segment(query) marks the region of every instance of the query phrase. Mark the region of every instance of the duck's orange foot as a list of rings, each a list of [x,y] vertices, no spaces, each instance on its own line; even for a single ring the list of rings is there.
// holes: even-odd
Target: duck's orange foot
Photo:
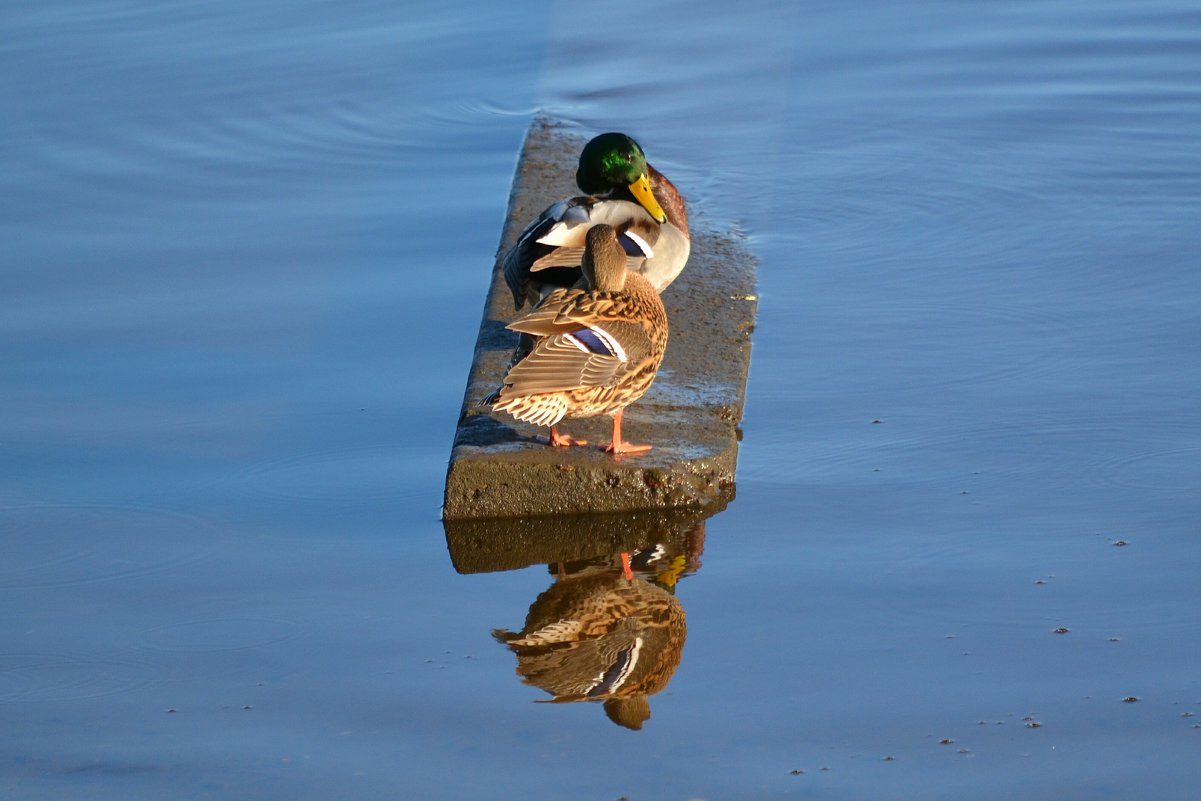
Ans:
[[[603,448],[604,452],[616,455],[639,454],[652,450],[652,446],[648,444],[635,444],[624,441],[621,431],[621,426],[624,409],[619,409],[613,416],[613,426],[611,442]]]
[[[629,455],[645,453],[653,449],[650,444],[636,444],[622,441],[618,442],[610,442],[610,443],[603,448],[604,452],[616,455]]]
[[[622,566],[622,572],[625,579],[629,581],[632,581],[634,577],[632,570],[629,553],[627,552],[623,552],[620,554]]]
[[[549,444],[553,447],[583,446],[588,445],[586,441],[573,438],[569,435],[559,434],[554,426],[551,426]]]

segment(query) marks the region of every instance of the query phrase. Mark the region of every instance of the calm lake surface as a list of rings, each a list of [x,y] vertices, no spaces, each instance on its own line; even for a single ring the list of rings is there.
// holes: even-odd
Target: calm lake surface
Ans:
[[[62,0],[0,9],[0,663],[0,797],[7,799],[1056,799],[1201,798],[1201,369],[1201,8],[1186,0],[741,4],[175,2]],[[547,704],[491,630],[520,629],[533,601],[555,581],[547,566],[464,575],[453,568],[439,514],[444,474],[519,146],[536,114],[559,118],[583,133],[631,132],[688,197],[696,225],[742,234],[759,260],[759,308],[735,502],[709,521],[673,594],[688,618],[682,659],[639,732],[612,724],[598,703]]]

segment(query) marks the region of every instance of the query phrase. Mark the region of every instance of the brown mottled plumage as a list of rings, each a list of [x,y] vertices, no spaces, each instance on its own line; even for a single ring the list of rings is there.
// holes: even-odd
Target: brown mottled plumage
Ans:
[[[588,229],[582,266],[588,289],[562,289],[552,292],[530,313],[509,324],[510,329],[538,338],[531,351],[509,369],[492,409],[506,412],[518,419],[551,428],[551,445],[585,444],[559,435],[555,427],[563,417],[613,416],[613,438],[606,450],[615,453],[638,453],[650,450],[651,445],[636,445],[622,441],[620,428],[623,409],[643,395],[651,385],[666,349],[669,328],[666,313],[656,291],[642,276],[626,269],[626,258],[612,226],[601,224]]]
[[[531,606],[522,631],[494,630],[494,637],[514,650],[518,660],[517,671],[524,681],[551,693],[555,702],[603,701],[606,714],[616,723],[637,730],[651,714],[647,697],[664,689],[680,662],[687,631],[684,610],[674,595],[642,579],[625,579],[610,570],[564,577],[547,589]]]

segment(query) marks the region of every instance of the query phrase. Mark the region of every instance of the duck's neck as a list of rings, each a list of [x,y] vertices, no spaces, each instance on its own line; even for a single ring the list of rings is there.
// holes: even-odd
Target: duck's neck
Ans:
[[[648,164],[648,175],[652,191],[659,202],[666,216],[669,223],[678,229],[686,236],[690,238],[685,202],[675,186],[664,175]]]
[[[619,251],[600,263],[593,261],[589,264],[589,254],[585,253],[584,273],[588,280],[589,288],[594,291],[607,292],[620,292],[626,289],[627,278],[630,274],[626,268],[626,260],[624,252]]]
[[[653,194],[663,210],[668,222],[682,232],[686,237],[690,238],[685,201],[670,180],[648,163],[648,177]],[[627,186],[622,185],[614,188],[610,193],[600,196],[605,199],[622,200],[639,203]]]

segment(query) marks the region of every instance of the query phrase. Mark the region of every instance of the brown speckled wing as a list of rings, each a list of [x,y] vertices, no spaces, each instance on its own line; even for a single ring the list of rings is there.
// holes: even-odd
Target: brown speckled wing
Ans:
[[[582,350],[567,336],[561,334],[543,338],[528,356],[511,369],[505,379],[507,394],[520,395],[561,391],[575,388],[611,385],[626,363],[615,357]]]

